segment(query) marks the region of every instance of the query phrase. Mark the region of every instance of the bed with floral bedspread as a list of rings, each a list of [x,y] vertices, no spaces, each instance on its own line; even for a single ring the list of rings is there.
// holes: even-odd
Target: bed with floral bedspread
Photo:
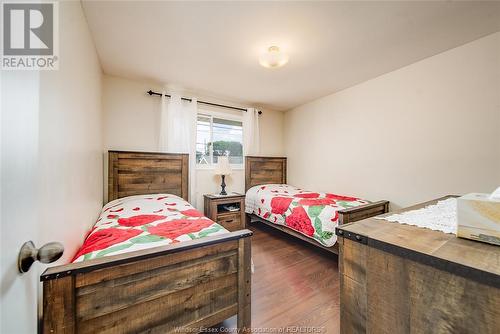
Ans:
[[[104,206],[96,223],[87,236],[83,244],[74,257],[72,262],[77,262],[149,248],[216,235],[229,232],[220,225],[205,217],[185,200],[175,195],[163,194],[155,194],[153,195],[140,195],[121,198],[110,202]]]
[[[307,191],[290,185],[282,184],[268,184],[251,187],[246,194],[245,213],[253,214],[272,223],[285,226],[319,242],[323,246],[330,247],[334,245],[337,239],[334,228],[338,225],[339,215],[338,211],[370,203],[369,201],[353,197],[344,196],[328,193],[322,193]]]

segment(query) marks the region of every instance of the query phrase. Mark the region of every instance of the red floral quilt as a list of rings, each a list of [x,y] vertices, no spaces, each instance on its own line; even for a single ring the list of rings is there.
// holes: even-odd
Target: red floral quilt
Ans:
[[[81,248],[75,255],[72,262],[78,262],[91,259],[170,244],[229,232],[220,225],[207,218],[183,199],[174,195],[160,194],[124,197],[113,201],[104,206],[96,223],[87,236]]]
[[[306,236],[316,240],[323,245],[329,247],[333,246],[336,241],[335,228],[338,224],[339,215],[338,211],[344,209],[366,204],[371,202],[357,198],[327,193],[320,193],[303,190],[289,185],[271,184],[267,185],[256,186],[249,189],[246,195],[246,213],[255,214],[273,223],[286,226]]]

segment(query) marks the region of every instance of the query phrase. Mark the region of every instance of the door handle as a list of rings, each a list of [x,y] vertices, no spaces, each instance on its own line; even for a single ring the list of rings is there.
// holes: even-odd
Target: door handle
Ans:
[[[51,263],[56,261],[62,256],[64,251],[64,247],[61,243],[57,242],[50,242],[37,249],[32,241],[28,241],[23,244],[19,253],[18,260],[18,268],[20,273],[24,273],[28,272],[30,268],[35,261],[38,261],[42,263]]]

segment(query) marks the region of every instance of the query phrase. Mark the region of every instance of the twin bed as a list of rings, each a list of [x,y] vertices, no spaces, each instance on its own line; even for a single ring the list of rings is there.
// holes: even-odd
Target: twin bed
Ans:
[[[337,225],[349,223],[388,212],[389,202],[384,200],[372,202],[358,198],[328,193],[322,193],[303,190],[287,184],[287,159],[283,157],[266,157],[246,156],[245,161],[245,180],[247,223],[257,221],[305,241],[313,245],[338,255],[338,246],[336,242],[335,228]]]
[[[188,154],[181,154],[110,151],[108,169],[108,198],[110,202],[103,207],[99,218],[70,264],[49,268],[41,276],[43,287],[43,333],[150,333],[197,332],[237,314],[237,329],[244,330],[251,327],[251,305],[250,301],[251,279],[251,231],[246,229],[232,232],[205,217],[188,203]],[[246,157],[247,222],[257,220],[334,253],[338,252],[334,230],[336,225],[362,219],[387,212],[388,201],[371,202],[356,198],[305,191],[286,184],[286,158]]]
[[[236,314],[238,329],[250,328],[251,249],[250,242],[251,230],[228,232],[221,226],[205,218],[187,202],[188,186],[188,155],[180,154],[126,152],[110,151],[109,156],[108,195],[110,202],[103,208],[99,220],[89,234],[72,263],[47,269],[41,276],[43,287],[43,333],[157,333],[190,332],[214,325]]]

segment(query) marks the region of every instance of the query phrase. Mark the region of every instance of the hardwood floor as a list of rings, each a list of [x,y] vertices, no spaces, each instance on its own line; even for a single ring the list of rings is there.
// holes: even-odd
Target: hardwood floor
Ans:
[[[258,223],[253,223],[250,228],[255,232],[252,241],[252,256],[255,267],[255,272],[252,276],[252,326],[256,333],[296,333],[312,334],[323,333],[334,334],[339,333],[339,280],[337,256],[316,248],[307,243],[270,228]],[[227,320],[219,326],[234,328],[236,323],[235,317]],[[283,332],[278,330],[283,327]]]

